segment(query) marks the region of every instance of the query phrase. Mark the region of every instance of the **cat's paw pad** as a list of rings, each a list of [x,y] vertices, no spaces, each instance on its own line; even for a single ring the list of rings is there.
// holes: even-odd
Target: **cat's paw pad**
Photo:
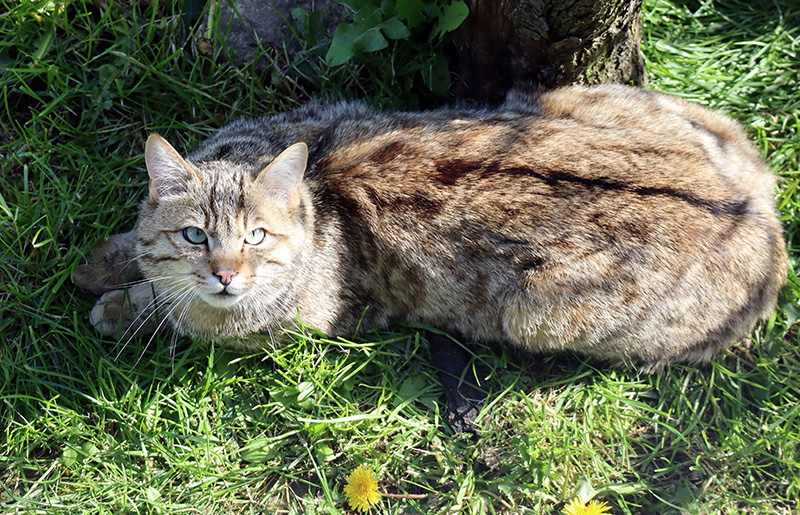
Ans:
[[[90,314],[90,321],[97,331],[104,336],[110,336],[115,335],[119,332],[123,332],[129,328],[132,321],[130,313],[130,305],[125,301],[126,294],[125,290],[112,290],[103,294],[96,303]]]

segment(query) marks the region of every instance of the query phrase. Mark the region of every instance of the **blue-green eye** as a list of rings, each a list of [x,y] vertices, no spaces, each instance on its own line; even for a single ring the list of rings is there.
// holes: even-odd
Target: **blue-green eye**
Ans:
[[[188,227],[183,230],[183,235],[186,240],[191,243],[197,245],[202,244],[206,242],[208,238],[204,231],[197,227]]]
[[[266,231],[260,228],[252,231],[245,236],[245,243],[252,245],[257,245],[261,243],[264,239],[266,235]]]

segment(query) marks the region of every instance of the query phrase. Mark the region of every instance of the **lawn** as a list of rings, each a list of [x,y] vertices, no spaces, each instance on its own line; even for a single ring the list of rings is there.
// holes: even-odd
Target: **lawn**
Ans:
[[[70,277],[83,256],[98,240],[131,227],[148,181],[141,156],[148,131],[159,131],[180,149],[189,148],[231,119],[283,111],[315,95],[331,98],[359,96],[379,105],[411,105],[401,83],[386,85],[375,72],[350,65],[332,70],[314,58],[291,63],[279,74],[229,64],[215,40],[209,53],[193,51],[193,17],[166,2],[0,1],[0,384],[0,513],[130,513],[145,514],[347,513],[344,489],[349,472],[362,464],[376,472],[381,492],[414,496],[382,499],[372,513],[557,513],[578,494],[608,503],[613,514],[724,513],[795,514],[800,493],[800,353],[797,328],[800,288],[797,276],[800,166],[800,7],[793,0],[717,1],[652,0],[644,10],[643,46],[650,88],[671,92],[739,119],[782,181],[776,195],[790,248],[791,272],[775,315],[747,340],[705,367],[675,366],[649,376],[567,356],[533,357],[486,349],[471,349],[490,388],[489,399],[479,419],[482,436],[453,435],[446,423],[443,392],[422,333],[407,325],[357,341],[331,341],[309,330],[284,347],[244,356],[180,340],[173,346],[168,335],[121,344],[97,336],[87,319],[94,299],[75,288]]]

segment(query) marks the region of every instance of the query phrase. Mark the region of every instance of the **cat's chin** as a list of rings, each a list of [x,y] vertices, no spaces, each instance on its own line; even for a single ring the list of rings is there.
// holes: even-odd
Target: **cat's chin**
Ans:
[[[221,293],[207,294],[202,294],[200,297],[203,301],[212,307],[222,309],[226,309],[233,306],[243,299],[245,295],[241,294],[233,294],[222,292]]]

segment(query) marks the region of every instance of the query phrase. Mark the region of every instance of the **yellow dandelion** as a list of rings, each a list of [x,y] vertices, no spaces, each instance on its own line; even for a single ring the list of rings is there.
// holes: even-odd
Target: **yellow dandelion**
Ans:
[[[599,502],[592,500],[588,504],[583,502],[580,498],[576,498],[566,505],[562,511],[562,515],[602,515],[610,511],[611,507],[604,502]]]
[[[372,470],[364,466],[359,466],[349,476],[344,490],[348,503],[353,510],[360,511],[366,511],[374,504],[379,502],[381,495],[377,490],[378,486],[375,476]]]

